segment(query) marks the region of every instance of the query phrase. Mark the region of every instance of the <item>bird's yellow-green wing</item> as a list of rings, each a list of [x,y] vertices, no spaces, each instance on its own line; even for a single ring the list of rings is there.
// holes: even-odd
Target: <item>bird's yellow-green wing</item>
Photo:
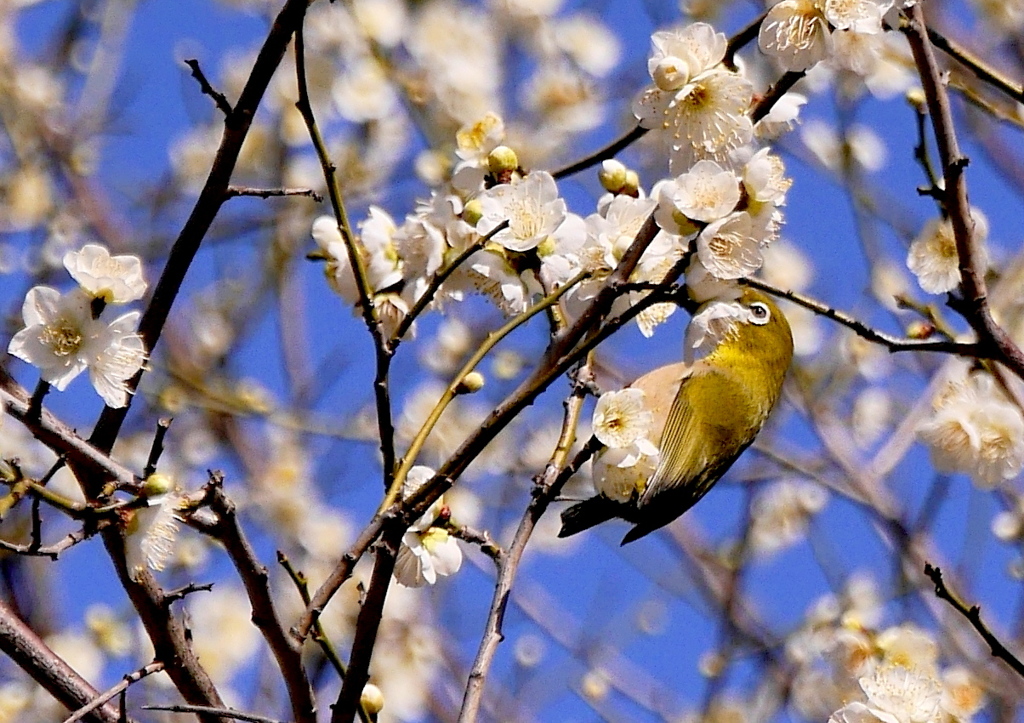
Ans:
[[[697,362],[689,375],[684,378],[670,408],[659,443],[661,455],[659,464],[638,505],[642,509],[652,505],[668,505],[676,517],[694,504],[734,461],[753,439],[760,425],[753,418],[759,416],[745,386],[729,371]]]

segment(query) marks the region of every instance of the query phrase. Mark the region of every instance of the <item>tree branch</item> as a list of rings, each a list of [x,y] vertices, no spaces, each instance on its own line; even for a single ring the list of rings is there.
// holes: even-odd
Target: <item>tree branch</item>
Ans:
[[[998,351],[997,359],[1006,365],[1019,378],[1024,379],[1024,353],[993,319],[988,301],[984,273],[978,262],[978,254],[973,236],[974,226],[971,216],[964,171],[968,161],[960,152],[953,122],[949,99],[931,45],[926,39],[926,25],[921,4],[915,4],[906,10],[910,16],[901,29],[907,38],[922,81],[940,157],[945,187],[944,206],[952,225],[960,264],[962,299],[957,308],[978,335],[980,345],[992,344]]]
[[[140,320],[139,332],[149,353],[153,353],[181,285],[204,238],[226,199],[231,177],[257,109],[274,73],[282,60],[293,35],[300,26],[311,0],[287,0],[275,19],[236,104],[226,116],[222,138],[211,170],[189,217],[178,235],[150,301]],[[108,451],[112,448],[134,397],[129,396],[128,405],[118,409],[106,407],[97,422],[89,441],[101,450]],[[136,390],[144,372],[143,368],[127,384],[131,391]],[[87,495],[92,498],[98,490],[86,489]]]
[[[213,472],[205,488],[206,501],[218,518],[211,534],[223,544],[245,587],[252,609],[252,621],[263,635],[273,654],[286,684],[293,713],[296,723],[315,723],[316,717],[312,689],[303,665],[300,645],[288,635],[270,593],[268,570],[260,563],[240,526],[234,504],[223,492],[223,474]]]
[[[974,605],[969,607],[948,589],[943,579],[941,569],[926,562],[924,568],[925,573],[935,586],[935,596],[945,601],[969,622],[989,646],[992,656],[1000,659],[1007,663],[1019,677],[1024,678],[1024,664],[1006,648],[981,619],[980,606]]]
[[[40,637],[15,614],[4,599],[0,597],[0,650],[31,677],[59,702],[71,711],[87,705],[101,694],[46,645]],[[106,703],[102,703],[86,713],[83,719],[95,723],[119,723],[120,717],[117,709]]]

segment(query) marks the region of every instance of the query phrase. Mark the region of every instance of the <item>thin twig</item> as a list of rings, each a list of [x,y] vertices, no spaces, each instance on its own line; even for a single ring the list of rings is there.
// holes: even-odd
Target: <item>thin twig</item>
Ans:
[[[164,711],[178,713],[194,713],[217,716],[223,718],[244,721],[251,723],[286,723],[277,719],[259,715],[247,713],[228,708],[188,704],[175,704],[173,705],[145,705],[141,707],[145,710]]]
[[[409,471],[415,464],[420,451],[445,410],[458,393],[459,386],[493,348],[530,319],[554,305],[569,291],[587,276],[587,272],[581,272],[566,283],[522,313],[511,319],[496,331],[490,333],[454,376],[407,449],[395,473],[391,488],[379,507],[378,513],[389,507],[396,500]]]
[[[335,218],[346,249],[359,296],[357,306],[372,339],[375,357],[375,377],[373,385],[382,459],[384,490],[391,489],[395,469],[394,428],[389,387],[390,355],[389,344],[375,311],[373,293],[368,278],[365,261],[351,227],[334,164],[331,160],[315,118],[308,94],[305,64],[305,49],[301,25],[295,32],[295,55],[298,96],[296,106],[302,116],[322,169]]]
[[[154,661],[134,671],[123,676],[122,680],[76,711],[62,722],[65,723],[74,723],[82,719],[91,712],[127,689],[132,684],[164,669],[164,662]]]
[[[805,75],[805,71],[788,71],[759,98],[753,105],[750,112],[751,120],[756,123],[767,115],[778,101]]]
[[[323,201],[323,196],[311,188],[268,188],[248,187],[231,185],[226,190],[226,196],[229,198],[244,196],[249,196],[263,198],[294,196],[309,197],[318,203]]]
[[[946,37],[931,27],[927,27],[927,35],[932,44],[960,63],[980,80],[1001,92],[1017,103],[1024,103],[1024,85],[1011,80],[962,46]]]
[[[556,170],[551,174],[556,180],[561,179],[587,169],[607,159],[612,158],[647,133],[648,129],[644,128],[638,124],[622,136],[610,143],[606,146],[582,159]]]
[[[338,674],[340,679],[344,680],[347,669],[337,652],[332,642],[326,634],[321,623],[318,618],[313,627],[311,637],[320,647],[325,657]],[[307,577],[300,571],[296,570],[284,553],[278,551],[278,560],[296,586],[303,604],[308,605],[310,601],[310,597]],[[362,723],[372,723],[372,718],[361,701],[356,711]]]
[[[445,528],[450,535],[477,547],[499,567],[505,553],[501,546],[497,544],[486,530],[479,530],[463,525],[456,525],[449,523]]]
[[[885,347],[889,352],[918,351],[941,352],[971,358],[994,358],[998,356],[997,350],[972,342],[961,342],[933,339],[914,339],[894,336],[877,330],[849,315],[825,304],[797,292],[781,289],[760,279],[749,277],[741,280],[741,283],[793,302],[819,315],[834,321],[850,329],[862,338]]]
[[[173,603],[184,599],[188,596],[200,592],[212,592],[215,583],[199,583],[191,582],[178,588],[166,591],[163,597],[163,604],[168,607]]]
[[[934,585],[936,597],[947,602],[961,615],[966,618],[988,645],[994,657],[1001,659],[1009,665],[1019,677],[1024,678],[1024,664],[1006,648],[981,619],[980,606],[974,605],[969,607],[948,589],[943,579],[941,569],[925,562],[924,571]]]
[[[393,573],[401,539],[406,526],[399,518],[390,518],[375,546],[375,561],[368,588],[357,617],[353,642],[346,675],[332,712],[331,723],[349,723],[354,720],[364,688],[369,680],[369,667],[383,614],[383,609]]]
[[[523,553],[536,525],[552,501],[556,499],[565,483],[602,445],[594,437],[580,450],[570,464],[566,464],[567,456],[575,438],[575,433],[586,392],[585,386],[576,384],[567,403],[559,440],[543,475],[538,479],[533,496],[522,517],[506,554],[497,559],[498,575],[484,631],[467,682],[458,723],[475,723],[482,700],[486,679],[498,647],[503,638],[503,620]]]
[[[0,549],[12,553],[26,556],[47,557],[53,560],[57,560],[60,554],[91,537],[100,530],[98,526],[88,532],[84,529],[68,534],[59,541],[51,545],[45,546],[38,545],[35,537],[30,543],[23,545],[16,544],[0,539]]]
[[[389,351],[394,354],[398,346],[415,321],[429,305],[440,288],[447,279],[467,260],[486,245],[495,235],[509,226],[509,221],[506,219],[493,229],[470,245],[447,264],[438,270],[432,277],[427,287],[400,322],[390,342]]]
[[[928,182],[928,187],[918,189],[919,194],[930,196],[941,203],[942,199],[942,191],[939,178],[932,164],[928,148],[926,125],[927,116],[926,107],[918,102],[910,101],[915,114],[915,124],[918,141],[914,148],[914,157],[920,165]],[[945,209],[940,210],[945,214]]]
[[[140,481],[131,470],[112,459],[109,455],[85,441],[70,427],[45,409],[38,418],[32,416],[27,392],[10,377],[3,375],[0,379],[0,404],[7,413],[24,424],[41,442],[76,466],[76,469],[100,480],[112,480],[120,487],[127,489],[138,489]],[[103,485],[97,483],[97,489]]]
[[[184,60],[185,64],[189,66],[191,70],[191,75],[198,81],[202,93],[211,97],[214,101],[218,109],[228,118],[232,115],[233,109],[226,96],[222,93],[214,89],[201,69],[198,59],[192,58]]]
[[[738,51],[758,37],[759,30],[767,14],[767,11],[756,18],[730,38],[726,47],[726,51],[722,62],[725,66],[734,71],[738,70],[735,61],[735,56]]]
[[[157,423],[157,427],[143,474],[143,479],[147,479],[155,473],[158,462],[164,450],[164,440],[172,422],[171,418],[160,418]]]

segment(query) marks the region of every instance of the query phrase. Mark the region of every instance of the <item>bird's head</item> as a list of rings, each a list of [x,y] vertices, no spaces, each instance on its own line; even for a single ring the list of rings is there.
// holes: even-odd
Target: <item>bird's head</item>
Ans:
[[[756,289],[745,287],[736,299],[712,300],[703,304],[694,315],[687,333],[687,352],[702,351],[710,364],[736,369],[738,373],[766,375],[765,384],[780,385],[790,364],[793,353],[793,337],[788,321],[772,299]]]

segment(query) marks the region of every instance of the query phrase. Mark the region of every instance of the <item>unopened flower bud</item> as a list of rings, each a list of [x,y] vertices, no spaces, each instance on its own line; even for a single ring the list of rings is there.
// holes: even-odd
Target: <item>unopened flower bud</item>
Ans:
[[[907,91],[905,96],[907,101],[916,109],[922,112],[926,105],[926,97],[923,89],[918,86]]]
[[[377,715],[384,708],[384,697],[379,687],[371,683],[365,685],[360,698],[360,703],[363,709],[371,716]]]
[[[580,688],[584,698],[590,701],[600,701],[607,697],[610,688],[608,675],[603,670],[595,669],[586,672],[583,676],[580,682]]]
[[[514,150],[507,146],[503,145],[499,145],[490,152],[487,157],[487,166],[489,171],[496,176],[501,176],[515,171],[519,166],[518,156]]]
[[[602,162],[600,171],[598,173],[598,178],[604,189],[611,193],[618,194],[627,181],[627,169],[625,165],[614,159],[609,159]]]
[[[713,650],[704,652],[700,657],[698,663],[698,668],[702,676],[710,679],[717,678],[725,671],[726,660],[720,651]]]
[[[465,375],[456,388],[456,394],[469,394],[474,393],[482,389],[485,384],[485,378],[480,372],[472,371]]]
[[[168,476],[158,472],[153,472],[143,483],[141,491],[141,496],[148,499],[166,494],[174,490],[175,485],[172,479]]]
[[[474,227],[482,217],[483,213],[482,208],[482,203],[477,197],[467,202],[464,207],[462,213],[462,220]]]
[[[640,181],[638,173],[634,170],[627,170],[625,183],[620,190],[620,194],[629,196],[634,198],[639,197]]]
[[[926,339],[933,335],[936,331],[934,325],[928,322],[921,320],[917,320],[910,323],[907,328],[907,334],[910,339]]]

